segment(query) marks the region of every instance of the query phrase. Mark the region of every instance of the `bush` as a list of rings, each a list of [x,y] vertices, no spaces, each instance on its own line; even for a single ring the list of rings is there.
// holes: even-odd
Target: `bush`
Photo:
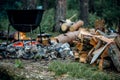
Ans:
[[[101,18],[97,16],[96,13],[92,14],[91,12],[89,15],[89,20],[88,18],[89,22],[89,26],[90,28],[95,26],[94,25],[94,24],[97,19],[99,19]]]

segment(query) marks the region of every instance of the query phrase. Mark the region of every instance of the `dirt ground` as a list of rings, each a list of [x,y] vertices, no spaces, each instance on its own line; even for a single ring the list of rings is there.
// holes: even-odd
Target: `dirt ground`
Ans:
[[[21,60],[22,64],[23,64],[21,68],[15,67],[15,59],[2,59],[4,60],[0,60],[0,80],[74,80],[70,78],[66,76],[68,75],[60,76],[55,76],[55,73],[54,72],[50,72],[48,69],[48,64],[52,61],[39,60],[41,61],[37,60],[39,61],[29,60]]]

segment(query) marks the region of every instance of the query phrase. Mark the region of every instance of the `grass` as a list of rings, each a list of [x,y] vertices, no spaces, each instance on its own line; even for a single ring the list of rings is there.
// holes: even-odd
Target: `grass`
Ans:
[[[23,68],[23,64],[21,60],[20,59],[16,59],[15,62],[14,66],[17,68]]]
[[[69,62],[65,62],[57,61],[53,61],[53,62],[49,64],[49,70],[55,72],[56,76],[61,76],[59,75],[67,74],[71,77],[72,77],[88,80],[120,80],[120,75],[119,77],[117,76],[116,78],[116,75],[112,73],[108,74],[105,72],[99,71],[96,67],[92,67],[88,64],[84,64],[76,62],[71,62],[73,63]]]

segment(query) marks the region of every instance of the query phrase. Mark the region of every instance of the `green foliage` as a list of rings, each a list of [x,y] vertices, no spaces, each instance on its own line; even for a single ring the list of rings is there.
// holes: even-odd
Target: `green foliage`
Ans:
[[[2,29],[7,30],[7,28],[9,24],[8,20],[3,18],[0,20],[0,31]]]
[[[66,18],[67,19],[68,19],[72,17],[73,15],[77,15],[73,18],[72,18],[71,22],[72,20],[74,22],[78,20],[78,13],[79,15],[78,10],[74,9],[69,9],[68,11],[67,9]]]
[[[91,12],[89,15],[89,20],[88,18],[89,22],[89,26],[90,28],[95,26],[94,25],[94,24],[97,19],[100,19],[100,17],[95,14],[97,13],[92,14]]]
[[[120,7],[118,4],[120,2],[116,0],[96,0],[94,1],[95,5],[94,3],[95,9],[95,11],[98,16],[105,19],[105,21],[108,25],[110,27],[114,26],[112,25],[114,24],[118,24],[120,16],[119,13],[120,15],[120,9],[119,11]]]
[[[23,64],[21,60],[20,59],[16,59],[15,62],[14,66],[17,68],[23,68]]]
[[[54,9],[50,9],[45,11],[43,16],[42,19],[41,25],[43,33],[45,31],[50,31],[48,32],[52,31],[53,27],[55,23],[54,22]]]
[[[87,80],[113,80],[114,79],[115,80],[120,79],[120,77],[116,77],[115,74],[108,74],[104,72],[100,71],[97,71],[99,70],[95,67],[91,67],[90,65],[86,64],[78,63],[74,62],[70,63],[72,62],[67,62],[61,61],[63,62],[59,61],[54,61],[50,64],[49,65],[49,70],[55,72],[57,76],[58,75],[59,76],[63,74],[68,74],[70,76],[77,78],[79,78]]]
[[[46,10],[44,13],[43,17],[42,18],[41,27],[43,32],[52,32],[54,24],[55,24],[54,19],[55,12],[53,8],[52,9]],[[70,9],[72,10],[67,10],[66,19],[68,19],[74,15],[75,13],[76,15],[72,20],[73,22],[78,20],[78,11],[76,10]]]
[[[118,25],[120,17],[120,4],[119,6],[120,1],[118,0],[94,0],[94,5],[95,13],[91,14],[90,12],[89,19],[90,26],[94,26],[93,25],[94,20],[100,17],[104,19],[105,19],[106,24],[107,22],[108,27],[113,27],[114,25]],[[9,24],[7,20],[3,20],[7,18],[6,11],[6,9],[21,9],[21,8],[23,4],[22,0],[1,0],[0,5],[0,28],[6,29],[8,25]],[[55,12],[53,8],[55,7],[55,0],[48,0],[47,3],[48,1],[47,7],[48,5],[48,9],[44,12],[43,19],[41,23],[41,24],[43,31],[50,31],[48,32],[52,31],[54,24],[55,24],[54,19]],[[79,4],[79,0],[67,0],[67,10],[66,19],[70,18],[72,15],[77,14],[77,16],[76,17],[71,20],[73,21],[77,21],[78,17],[79,18],[78,16],[80,11],[79,10],[80,6]],[[37,0],[37,5],[43,5],[43,1],[45,0],[41,0],[39,1]]]
[[[79,6],[78,8],[79,4],[79,0],[67,0],[67,3],[68,9],[72,9],[79,10]]]

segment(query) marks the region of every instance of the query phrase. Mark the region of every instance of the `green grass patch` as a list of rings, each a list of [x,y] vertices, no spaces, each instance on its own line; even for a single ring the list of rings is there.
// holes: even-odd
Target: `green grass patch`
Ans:
[[[72,77],[88,80],[119,80],[120,78],[120,77],[116,77],[115,74],[110,73],[110,74],[105,73],[107,72],[98,71],[97,67],[93,67],[88,64],[84,64],[76,62],[69,62],[71,61],[66,62],[62,61],[63,62],[59,61],[54,61],[50,63],[49,66],[49,70],[55,72],[56,76],[59,76],[63,74],[67,74],[71,77]]]

